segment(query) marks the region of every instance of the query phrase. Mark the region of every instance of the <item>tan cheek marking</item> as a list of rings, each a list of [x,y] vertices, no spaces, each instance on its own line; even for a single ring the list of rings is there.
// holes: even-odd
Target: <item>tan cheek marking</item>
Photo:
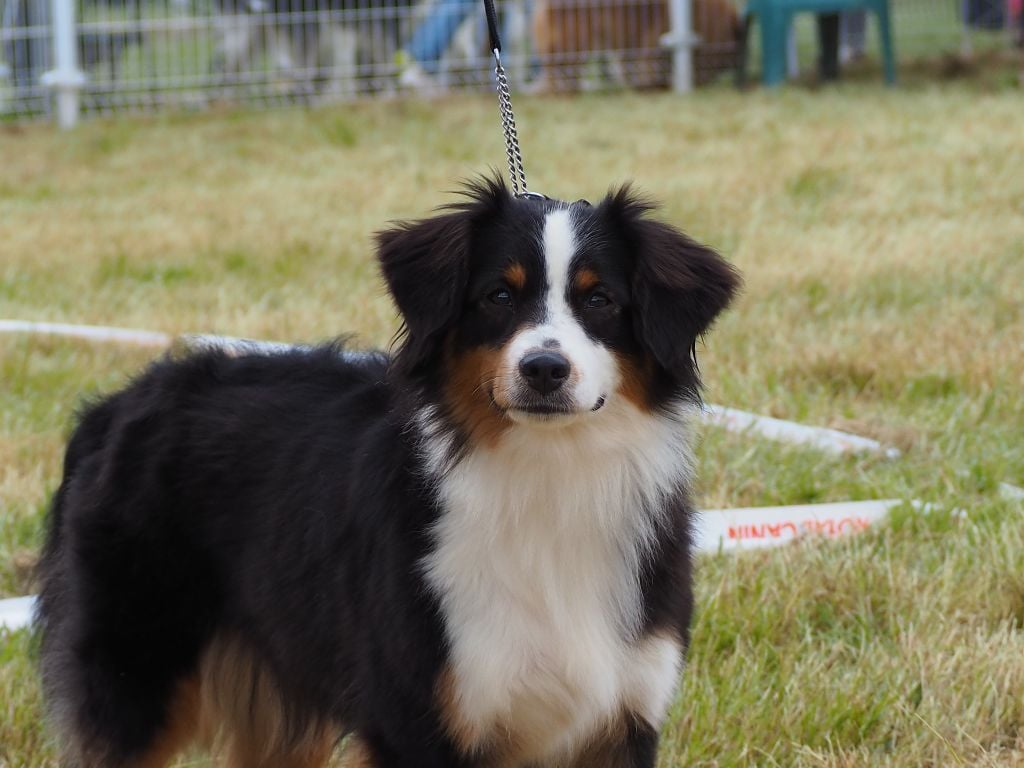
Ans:
[[[455,419],[466,432],[471,442],[480,445],[493,446],[510,425],[509,421],[491,402],[492,391],[496,402],[500,403],[504,396],[503,383],[508,377],[503,372],[501,351],[482,347],[464,354],[456,355],[450,351],[450,342],[446,354],[449,373],[445,388],[446,399],[450,410]]]
[[[575,288],[578,293],[587,293],[601,283],[596,272],[587,268],[583,268],[576,273],[574,280],[574,284]]]
[[[520,263],[516,262],[508,266],[504,271],[503,276],[509,285],[520,292],[525,287],[527,276],[525,268]]]
[[[649,394],[654,375],[654,364],[650,356],[645,355],[641,362],[620,353],[614,353],[620,376],[620,383],[617,389],[618,393],[643,410],[650,410]]]

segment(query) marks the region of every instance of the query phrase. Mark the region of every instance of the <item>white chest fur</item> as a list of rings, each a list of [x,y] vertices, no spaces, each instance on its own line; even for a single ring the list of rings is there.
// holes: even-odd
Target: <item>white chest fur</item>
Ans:
[[[451,697],[465,741],[481,746],[497,732],[514,745],[515,763],[542,763],[568,753],[626,709],[658,725],[674,692],[681,656],[678,642],[667,637],[638,637],[642,608],[639,573],[643,559],[665,527],[665,497],[687,480],[689,473],[688,433],[681,419],[650,416],[622,401],[578,425],[554,429],[516,427],[504,434],[495,448],[473,450],[437,481],[444,512],[435,530],[436,548],[424,564],[427,578],[440,600],[451,650]],[[423,442],[428,463],[438,472],[448,445],[436,432]],[[424,414],[425,433],[430,435],[429,414]]]

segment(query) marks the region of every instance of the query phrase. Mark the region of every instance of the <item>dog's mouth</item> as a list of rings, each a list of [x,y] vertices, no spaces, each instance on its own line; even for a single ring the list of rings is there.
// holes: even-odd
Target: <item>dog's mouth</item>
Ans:
[[[538,404],[529,404],[521,406],[514,406],[508,410],[516,410],[533,415],[545,416],[564,415],[571,415],[577,412],[572,409],[560,405]]]
[[[507,417],[520,422],[558,422],[601,410],[607,401],[604,395],[600,396],[592,407],[583,409],[564,401],[547,402],[534,400],[519,400],[513,401],[506,405],[499,404],[494,397],[493,389],[490,393],[490,402],[493,407]]]

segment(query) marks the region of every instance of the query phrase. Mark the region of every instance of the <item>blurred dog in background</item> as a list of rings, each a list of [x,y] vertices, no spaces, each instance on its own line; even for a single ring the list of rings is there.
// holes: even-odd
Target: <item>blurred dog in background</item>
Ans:
[[[372,78],[356,78],[362,66],[392,61],[401,43],[406,20],[416,0],[245,0],[215,0],[219,39],[213,65],[214,71],[230,81],[259,68],[261,60],[265,55],[271,68],[279,72],[296,87],[311,92],[354,96],[362,86],[376,91]]]
[[[537,91],[574,91],[582,89],[590,65],[596,61],[603,79],[617,85],[638,89],[666,88],[670,83],[670,51],[661,46],[661,38],[670,28],[667,0],[638,0],[626,3],[603,0],[540,0],[534,16],[534,39],[537,53],[544,63],[543,72],[537,83]],[[693,28],[699,40],[694,51],[694,81],[698,86],[709,82],[723,69],[734,69],[741,51],[741,23],[731,0],[692,0]]]

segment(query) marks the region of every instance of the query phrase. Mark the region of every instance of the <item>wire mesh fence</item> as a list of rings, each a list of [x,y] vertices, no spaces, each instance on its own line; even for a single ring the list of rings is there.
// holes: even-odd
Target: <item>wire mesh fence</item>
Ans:
[[[8,0],[3,4],[0,19],[0,106],[0,115],[37,115],[48,114],[50,106],[50,94],[41,81],[41,75],[51,67],[51,28],[48,4],[33,2],[15,2]]]
[[[73,0],[76,63],[87,77],[80,98],[84,113],[108,113],[172,106],[196,108],[222,101],[260,105],[304,104],[460,88],[490,88],[492,75],[481,3],[476,0]],[[666,46],[671,0],[506,0],[499,5],[505,42],[504,60],[515,88],[560,92],[607,88],[656,89],[671,86],[671,50]],[[0,120],[49,116],[53,106],[42,76],[55,67],[51,0],[0,0]],[[892,0],[898,52],[902,58],[964,45],[969,28],[994,34],[1020,23],[1020,0]],[[700,86],[731,75],[739,61],[741,20],[733,0],[688,0],[695,45],[692,49],[693,82]],[[797,25],[792,48],[803,51],[816,45],[806,19]],[[872,53],[870,28],[854,38],[853,54]],[[748,57],[756,63],[757,43],[754,35]]]

